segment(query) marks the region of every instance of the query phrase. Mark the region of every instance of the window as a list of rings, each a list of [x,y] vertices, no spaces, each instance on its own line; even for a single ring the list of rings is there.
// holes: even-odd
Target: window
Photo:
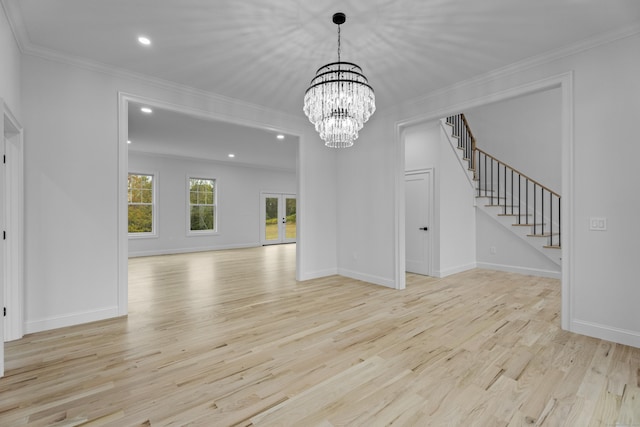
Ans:
[[[216,232],[216,182],[214,179],[194,178],[189,178],[189,231],[197,233],[206,232]]]
[[[154,219],[155,215],[154,196],[154,176],[147,174],[138,174],[130,173],[128,176],[128,231],[131,235],[136,236],[155,235],[155,223]]]

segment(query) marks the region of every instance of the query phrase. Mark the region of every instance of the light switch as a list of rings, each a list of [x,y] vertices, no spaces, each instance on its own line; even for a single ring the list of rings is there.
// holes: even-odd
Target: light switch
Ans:
[[[591,217],[590,220],[590,230],[595,231],[606,231],[607,229],[607,219],[602,217]]]

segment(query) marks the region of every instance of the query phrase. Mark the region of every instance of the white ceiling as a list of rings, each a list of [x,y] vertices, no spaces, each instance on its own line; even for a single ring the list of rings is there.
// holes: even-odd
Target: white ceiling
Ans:
[[[129,130],[128,137],[131,142],[129,150],[226,162],[246,166],[259,166],[291,171],[295,171],[298,142],[298,137],[284,134],[284,140],[277,139],[278,132],[242,126],[225,122],[203,119],[171,111],[153,108],[151,114],[142,113],[140,108],[146,105],[129,103]],[[232,159],[227,156],[231,153],[236,156]]]
[[[337,30],[330,17],[339,10],[347,14],[347,21],[342,27],[342,59],[360,64],[376,92],[377,106],[380,110],[522,60],[575,44],[583,40],[622,30],[638,31],[640,27],[640,0],[234,0],[0,0],[5,7],[23,52],[70,58],[153,77],[293,114],[302,117],[302,96],[317,68],[337,59]],[[135,41],[141,33],[151,38],[153,44],[146,49]]]

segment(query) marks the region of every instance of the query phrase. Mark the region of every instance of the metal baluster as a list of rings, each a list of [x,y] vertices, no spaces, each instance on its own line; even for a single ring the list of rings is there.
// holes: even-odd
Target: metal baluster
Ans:
[[[544,215],[544,189],[545,188],[541,187],[541,215],[542,225],[541,223],[542,231],[541,235],[542,234],[544,235],[545,230],[544,229],[545,218]]]
[[[538,233],[536,233],[537,223],[537,209],[536,205],[537,197],[536,188],[537,186],[535,182],[533,184],[533,205],[534,203],[533,210],[534,211],[533,218],[533,228],[534,226],[533,233],[534,235]]]

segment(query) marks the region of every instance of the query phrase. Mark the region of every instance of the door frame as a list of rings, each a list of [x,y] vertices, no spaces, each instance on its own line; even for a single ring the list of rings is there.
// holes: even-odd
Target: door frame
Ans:
[[[299,127],[266,121],[262,119],[263,115],[259,114],[252,118],[242,118],[224,111],[224,104],[217,98],[204,98],[214,102],[205,103],[200,107],[186,105],[121,91],[117,92],[117,150],[118,154],[117,189],[117,201],[116,212],[118,233],[117,238],[117,316],[124,316],[128,314],[128,212],[127,189],[128,165],[128,117],[129,103],[138,103],[184,114],[198,118],[223,121],[243,126],[284,133],[298,138],[298,145],[296,165],[296,178],[297,210],[300,215],[305,209],[303,186],[302,180],[304,164],[301,154],[305,149],[305,133],[301,131]],[[303,265],[304,251],[304,239],[300,228],[301,224],[298,220],[298,231],[296,251],[296,280],[301,280],[305,277]],[[228,111],[233,110],[229,106]],[[207,104],[210,108],[206,109]]]
[[[394,151],[395,169],[395,209],[394,213],[395,245],[395,289],[402,289],[406,288],[405,267],[404,181],[404,129],[409,126],[459,113],[464,110],[549,89],[560,88],[561,92],[562,154],[562,187],[563,203],[561,220],[563,224],[562,245],[561,324],[563,330],[572,330],[574,289],[574,225],[572,221],[574,209],[574,181],[573,170],[574,149],[573,84],[573,71],[566,72],[508,88],[500,91],[489,91],[484,95],[454,104],[449,105],[409,119],[396,122]]]
[[[429,195],[428,206],[429,222],[428,226],[431,233],[429,237],[427,251],[428,249],[428,276],[432,276],[433,272],[433,259],[435,228],[434,226],[435,222],[434,212],[435,196],[435,171],[433,167],[413,170],[407,170],[404,175],[406,181],[406,177],[412,175],[425,174],[429,174],[429,181],[428,185],[430,190]],[[405,240],[405,257],[406,255],[406,238]],[[405,260],[405,271],[406,269],[406,258]],[[406,196],[405,198],[405,206],[406,204]],[[406,216],[406,209],[405,214]]]
[[[7,317],[0,316],[0,376],[4,375],[4,342],[21,338],[24,333],[24,261],[23,257],[24,235],[24,173],[24,149],[23,140],[24,132],[22,127],[4,100],[0,97],[0,103],[3,109],[3,119],[0,123],[0,127],[7,160],[5,170],[4,206],[5,226],[7,236],[4,254],[3,288],[0,292],[0,307],[7,307]]]
[[[281,231],[283,232],[281,239],[277,241],[267,241],[265,238],[265,229],[266,213],[264,207],[264,202],[266,197],[273,196],[278,197],[279,200],[278,205],[278,216],[280,216],[280,209],[283,208],[286,217],[286,200],[288,196],[293,197],[296,201],[296,216],[298,211],[297,206],[297,195],[294,193],[288,192],[260,191],[260,200],[259,204],[260,208],[260,222],[259,226],[260,240],[259,238],[260,244],[264,246],[269,245],[289,243],[296,243],[298,234],[297,219],[296,220],[296,238],[292,239],[286,239],[285,229]],[[278,221],[279,229],[281,223]]]

